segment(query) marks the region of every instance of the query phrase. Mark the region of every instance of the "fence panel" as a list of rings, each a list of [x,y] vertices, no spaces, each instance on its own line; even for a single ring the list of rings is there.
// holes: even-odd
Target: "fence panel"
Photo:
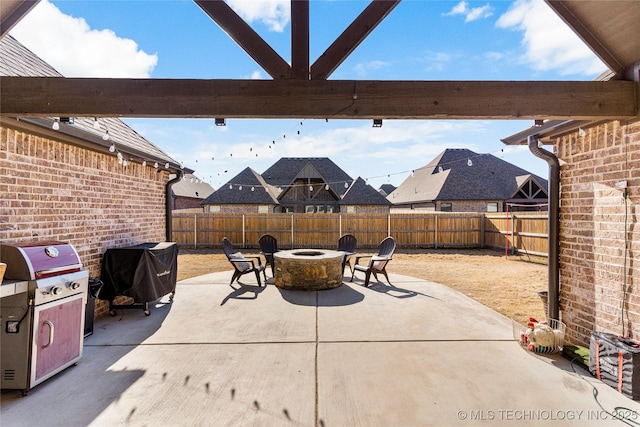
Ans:
[[[465,248],[480,247],[507,248],[512,251],[546,256],[548,248],[548,216],[539,212],[483,213],[456,213],[430,212],[429,213],[359,214],[214,214],[209,213],[189,214],[173,213],[173,240],[183,247],[220,247],[222,238],[227,237],[238,247],[257,248],[259,236],[266,233],[274,235],[282,249],[297,248],[335,248],[341,234],[354,234],[358,240],[358,248],[376,248],[381,240],[390,235],[396,239],[399,248]]]

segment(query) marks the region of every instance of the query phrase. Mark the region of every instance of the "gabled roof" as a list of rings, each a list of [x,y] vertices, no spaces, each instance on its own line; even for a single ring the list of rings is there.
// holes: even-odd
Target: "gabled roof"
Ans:
[[[393,192],[397,187],[391,184],[382,184],[378,190],[378,191],[381,194],[386,197],[387,196]]]
[[[438,200],[509,200],[515,195],[520,187],[531,178],[542,188],[547,189],[547,181],[540,177],[490,154],[479,154],[467,149],[447,149],[425,166],[418,169],[387,197],[393,204],[414,203]]]
[[[258,173],[249,167],[242,171],[201,202],[201,204],[211,205],[228,204],[279,204],[277,197],[280,192],[278,188],[268,184]]]
[[[118,118],[104,118],[76,117],[72,124],[60,123],[60,128],[57,132],[60,138],[76,138],[88,143],[94,148],[104,151],[114,144],[117,151],[122,153],[127,158],[140,162],[145,160],[159,163],[158,167],[164,167],[167,162],[171,168],[180,169],[179,163],[170,157],[154,144],[144,138]],[[62,75],[11,36],[7,35],[0,39],[0,76],[63,77]],[[52,132],[52,125],[55,118],[41,118],[23,117],[20,121],[42,128],[48,132]],[[108,131],[108,140],[103,139],[103,135]]]
[[[192,174],[185,174],[180,181],[177,182],[172,185],[171,189],[174,195],[178,197],[185,197],[197,199],[204,199],[213,193],[214,191],[213,187],[209,184],[201,180]],[[176,177],[173,174],[171,178]]]
[[[390,205],[391,203],[381,194],[360,177],[358,177],[349,188],[339,203],[342,205]]]
[[[351,184],[353,179],[328,158],[282,158],[261,174],[266,182],[275,186],[287,186],[292,185],[297,178],[302,178],[301,173],[306,169],[308,172],[310,166],[319,173],[319,177],[329,184],[332,191],[340,197],[346,192],[345,183]]]

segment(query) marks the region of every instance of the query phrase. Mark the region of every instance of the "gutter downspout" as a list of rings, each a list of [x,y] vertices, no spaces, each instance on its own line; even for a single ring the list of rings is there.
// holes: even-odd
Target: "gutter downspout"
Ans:
[[[165,241],[170,242],[172,238],[172,208],[171,203],[172,199],[171,195],[172,191],[171,188],[174,184],[182,179],[184,175],[184,170],[176,170],[176,178],[168,181],[165,187],[165,199],[166,203],[165,212],[165,226],[166,234]]]
[[[558,158],[552,153],[539,147],[539,134],[528,136],[527,140],[529,149],[535,156],[544,160],[549,164],[549,185],[548,183],[549,200],[548,225],[549,229],[548,252],[549,261],[548,272],[548,316],[553,319],[559,320],[559,296],[560,292],[559,281],[559,209],[560,177],[560,166]]]

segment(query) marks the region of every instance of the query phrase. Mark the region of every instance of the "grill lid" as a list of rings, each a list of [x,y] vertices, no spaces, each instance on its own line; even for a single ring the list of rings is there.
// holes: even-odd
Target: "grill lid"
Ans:
[[[71,244],[57,241],[49,241],[45,242],[30,242],[0,243],[0,262],[7,263],[7,268],[4,278],[14,280],[35,280],[81,270],[82,266],[80,259],[75,249]]]

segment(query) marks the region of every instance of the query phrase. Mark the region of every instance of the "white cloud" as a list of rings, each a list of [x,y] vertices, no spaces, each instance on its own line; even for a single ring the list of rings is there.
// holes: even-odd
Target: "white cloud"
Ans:
[[[389,64],[386,62],[378,60],[371,61],[357,64],[353,67],[354,71],[360,76],[365,76],[371,71],[379,70],[388,66]]]
[[[499,18],[496,24],[498,28],[518,30],[524,32],[522,43],[526,51],[521,60],[525,63],[532,65],[534,69],[541,71],[556,71],[563,75],[573,74],[596,75],[606,70],[606,67],[566,24],[541,0],[517,0],[504,15]]]
[[[452,16],[461,15],[465,16],[465,22],[471,22],[479,19],[483,19],[492,16],[493,12],[493,8],[488,4],[484,6],[472,8],[469,8],[469,5],[467,1],[461,1],[450,10],[445,16]]]
[[[14,37],[66,77],[79,77],[142,78],[149,77],[159,59],[156,54],[150,55],[139,49],[138,45],[132,40],[119,37],[111,30],[92,30],[84,19],[72,17],[64,14],[47,0],[41,0],[14,28],[11,33]]]
[[[256,21],[263,22],[271,31],[278,32],[282,32],[290,20],[290,4],[289,0],[254,0],[250,1],[244,0],[228,0],[228,4],[235,12],[249,23]]]

